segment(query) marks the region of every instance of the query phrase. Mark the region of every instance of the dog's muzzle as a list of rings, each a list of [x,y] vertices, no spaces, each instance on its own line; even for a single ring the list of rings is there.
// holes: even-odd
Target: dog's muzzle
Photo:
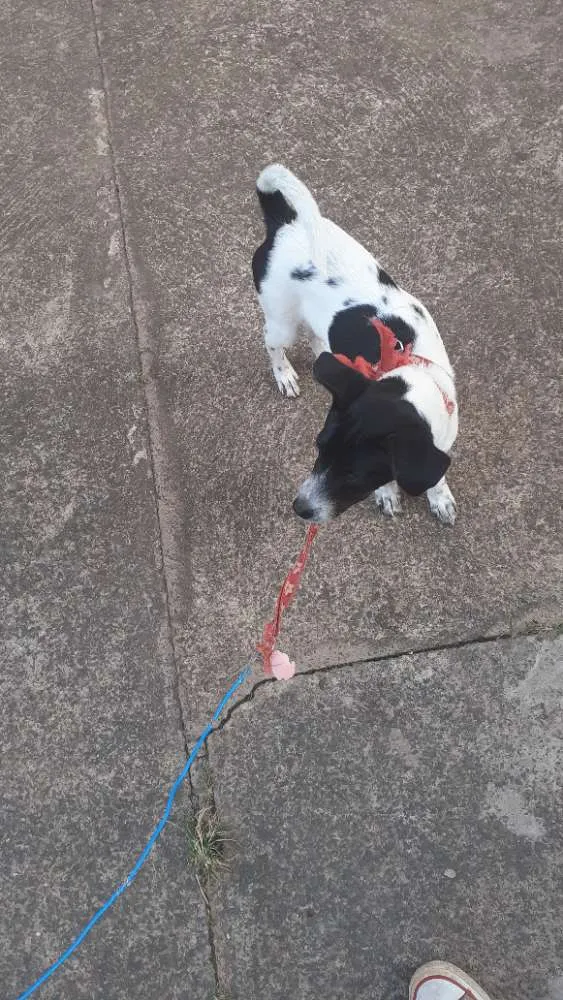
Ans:
[[[326,494],[326,476],[322,474],[314,474],[303,483],[293,503],[293,510],[303,521],[321,524],[327,522],[332,517],[332,506]]]
[[[299,495],[298,495],[293,503],[293,510],[300,518],[306,521],[313,521],[315,514],[315,510],[308,500]]]

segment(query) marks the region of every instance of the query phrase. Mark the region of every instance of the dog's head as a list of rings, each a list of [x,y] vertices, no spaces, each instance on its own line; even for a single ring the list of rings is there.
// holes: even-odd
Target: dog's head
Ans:
[[[311,474],[302,485],[294,502],[294,510],[302,519],[317,523],[323,523],[339,515],[381,486],[395,479],[408,494],[418,495],[435,485],[445,473],[450,463],[449,457],[434,445],[429,425],[412,404],[403,398],[408,386],[400,376],[372,382],[339,361],[326,351],[317,360],[313,369],[315,378],[331,393],[333,401],[324,426],[317,439],[318,457]]]

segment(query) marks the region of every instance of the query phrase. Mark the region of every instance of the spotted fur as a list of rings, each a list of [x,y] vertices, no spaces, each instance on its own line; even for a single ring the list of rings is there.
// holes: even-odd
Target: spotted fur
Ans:
[[[426,307],[398,285],[362,245],[322,215],[312,195],[302,182],[281,165],[272,165],[261,172],[256,184],[266,227],[266,238],[253,257],[253,274],[265,321],[265,342],[279,390],[289,398],[299,395],[298,378],[285,353],[294,344],[300,324],[307,328],[316,360],[313,374],[332,396],[332,405],[317,443],[318,455],[313,471],[299,490],[293,507],[304,520],[319,522],[331,519],[372,493],[383,512],[392,515],[400,509],[399,487],[412,494],[426,493],[432,512],[443,521],[453,524],[456,504],[443,476],[450,463],[449,452],[457,436],[458,420],[454,375],[442,339]],[[379,382],[371,382],[335,359],[334,353],[354,359],[359,355],[376,364],[379,359],[379,341],[371,322],[375,316],[394,332],[400,350],[411,344],[413,353],[429,360],[429,368],[407,365],[400,368],[400,376],[389,371]],[[455,404],[451,413],[444,403],[445,395]]]

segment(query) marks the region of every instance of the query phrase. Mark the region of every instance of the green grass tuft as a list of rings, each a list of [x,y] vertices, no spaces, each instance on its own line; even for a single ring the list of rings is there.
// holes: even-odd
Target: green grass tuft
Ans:
[[[197,815],[189,820],[187,830],[187,846],[189,863],[194,869],[199,881],[204,885],[217,878],[223,871],[228,870],[228,865],[225,859],[226,846],[228,839],[213,806],[209,805],[199,810]]]

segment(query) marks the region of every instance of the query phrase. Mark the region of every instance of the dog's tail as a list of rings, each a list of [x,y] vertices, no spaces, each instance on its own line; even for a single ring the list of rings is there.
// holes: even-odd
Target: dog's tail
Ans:
[[[323,235],[323,222],[317,203],[305,185],[285,167],[279,164],[273,164],[266,167],[260,174],[257,180],[257,191],[268,235],[276,232],[282,225],[298,220],[303,226],[309,239],[311,259],[314,265],[323,271],[326,266],[326,250]]]

